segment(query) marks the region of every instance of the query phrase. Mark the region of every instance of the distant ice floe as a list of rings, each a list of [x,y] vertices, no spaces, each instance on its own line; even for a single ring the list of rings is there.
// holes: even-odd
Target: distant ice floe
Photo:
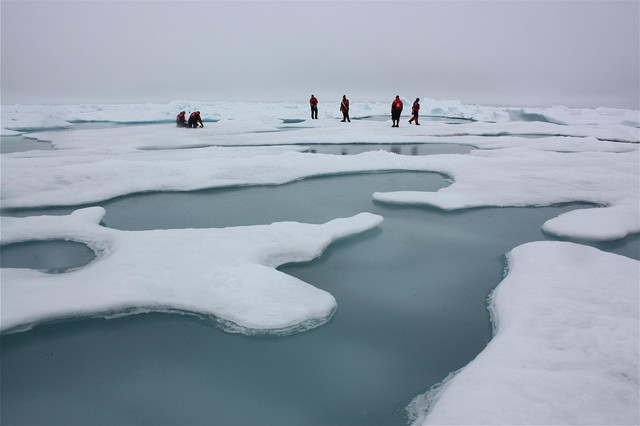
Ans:
[[[2,105],[2,129],[24,131],[70,127],[73,123],[92,122],[105,122],[131,124],[174,123],[177,113],[183,110],[189,112],[199,110],[205,123],[221,120],[238,120],[243,121],[255,119],[273,124],[282,123],[283,119],[305,120],[309,118],[308,102],[257,103],[212,101],[174,101],[164,104],[145,103],[141,104],[90,104],[68,105]],[[514,108],[464,104],[459,101],[429,99],[422,97],[421,102],[421,115],[459,118],[490,123],[521,122],[549,123],[559,125],[597,125],[639,127],[640,119],[638,111],[613,108],[581,109],[558,106],[543,108]],[[390,102],[373,102],[365,100],[351,99],[351,116],[355,118],[367,116],[388,116]],[[322,98],[319,105],[320,119],[340,118],[339,100],[331,101]],[[411,101],[414,97],[402,97],[405,102],[406,116],[410,114]]]
[[[408,408],[411,420],[415,425],[502,424],[516,425],[531,424],[618,424],[637,424],[640,419],[639,396],[639,330],[640,262],[624,257],[577,244],[560,242],[536,242],[523,245],[509,252],[509,275],[498,285],[491,298],[495,335],[487,347],[469,364],[430,392],[415,399]]]
[[[97,258],[85,267],[63,274],[50,274],[28,269],[2,268],[2,331],[21,329],[42,321],[81,316],[109,316],[127,313],[158,311],[186,312],[210,318],[227,331],[247,333],[288,334],[316,327],[328,321],[337,307],[332,295],[275,269],[282,264],[309,261],[319,256],[331,242],[374,228],[382,222],[382,217],[367,213],[318,225],[284,222],[261,226],[203,229],[158,230],[134,232],[110,229],[98,225],[105,212],[100,206],[78,210],[67,216],[35,216],[24,218],[3,218],[2,243],[35,240],[64,239],[85,243],[96,252]]]

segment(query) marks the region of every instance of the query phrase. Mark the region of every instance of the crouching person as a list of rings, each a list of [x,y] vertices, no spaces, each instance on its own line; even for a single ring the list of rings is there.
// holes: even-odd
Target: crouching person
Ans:
[[[196,112],[191,113],[189,118],[187,127],[192,128],[197,128],[199,122],[200,126],[200,127],[204,127],[203,124],[199,111],[194,111]]]

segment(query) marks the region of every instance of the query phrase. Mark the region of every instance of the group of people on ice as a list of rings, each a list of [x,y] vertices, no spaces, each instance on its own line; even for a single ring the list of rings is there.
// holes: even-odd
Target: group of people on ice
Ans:
[[[398,94],[391,105],[392,127],[399,127],[400,116],[403,109],[403,103]],[[339,108],[343,115],[341,122],[350,122],[349,113],[349,101],[344,94]],[[417,97],[412,106],[412,117],[409,121],[410,124],[415,121],[415,125],[419,125],[418,119],[420,107],[419,100]],[[312,94],[310,99],[311,115],[311,119],[318,119],[318,99]]]
[[[186,111],[181,111],[178,115],[176,119],[176,123],[177,127],[197,128],[199,122],[200,127],[204,127],[201,116],[200,115],[200,111],[196,111],[191,113],[188,120],[186,118]]]
[[[199,111],[192,112],[187,120],[185,111],[181,111],[178,115],[176,121],[176,126],[191,128],[204,127]],[[400,118],[403,108],[403,103],[398,95],[391,104],[392,127],[399,127]],[[349,113],[349,101],[344,94],[340,106],[343,117],[342,122],[350,122]],[[420,108],[419,99],[417,97],[412,106],[412,118],[408,121],[419,126],[418,117]],[[310,99],[311,115],[311,119],[318,119],[318,99],[312,94]]]

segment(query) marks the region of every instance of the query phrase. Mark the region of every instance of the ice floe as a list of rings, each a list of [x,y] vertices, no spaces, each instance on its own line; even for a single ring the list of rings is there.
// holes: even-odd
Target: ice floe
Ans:
[[[330,319],[336,308],[336,302],[332,295],[274,269],[285,263],[309,261],[320,255],[331,242],[376,227],[382,220],[381,216],[365,213],[319,225],[284,222],[261,226],[203,229],[158,230],[133,232],[110,229],[98,225],[105,212],[100,206],[78,210],[67,216],[37,216],[3,219],[3,243],[39,240],[63,239],[85,243],[96,252],[98,258],[88,265],[65,274],[50,274],[28,269],[2,268],[2,330],[20,329],[42,321],[78,316],[112,315],[153,311],[173,311],[190,313],[209,317],[225,329],[249,334],[256,333],[285,334],[302,331],[323,324]]]
[[[442,385],[415,399],[409,407],[414,424],[507,424],[512,425],[535,424],[637,424],[640,414],[638,402],[639,386],[639,313],[640,265],[638,261],[585,246],[566,242],[536,242],[523,245],[509,252],[509,274],[498,286],[491,297],[495,335],[484,351],[459,372],[451,375]]]

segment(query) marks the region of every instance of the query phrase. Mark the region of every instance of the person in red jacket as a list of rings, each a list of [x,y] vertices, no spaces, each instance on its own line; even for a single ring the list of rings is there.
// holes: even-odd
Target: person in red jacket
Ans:
[[[418,118],[420,106],[419,101],[421,100],[417,97],[413,104],[412,108],[412,112],[413,116],[409,121],[409,123],[412,123],[415,119],[415,124],[419,126]]]
[[[188,121],[188,126],[186,127],[193,128],[197,128],[198,126],[198,122],[200,123],[200,127],[204,127],[203,124],[199,111],[194,111],[196,112],[191,113],[189,118]]]
[[[343,95],[343,98],[342,98],[340,110],[343,114],[343,120],[341,120],[341,122],[345,122],[346,121],[350,122],[349,113],[349,101],[346,97],[346,95]]]
[[[186,116],[185,118],[186,113],[185,111],[181,111],[178,115],[176,121],[176,122],[177,127],[186,127],[187,125]]]
[[[392,127],[399,127],[399,122],[401,113],[403,108],[403,104],[398,95],[392,103],[391,107],[392,123],[393,121]]]
[[[318,107],[317,109],[318,101],[312,93],[309,103],[310,101],[311,113],[311,118],[313,119],[317,119],[318,117]]]

